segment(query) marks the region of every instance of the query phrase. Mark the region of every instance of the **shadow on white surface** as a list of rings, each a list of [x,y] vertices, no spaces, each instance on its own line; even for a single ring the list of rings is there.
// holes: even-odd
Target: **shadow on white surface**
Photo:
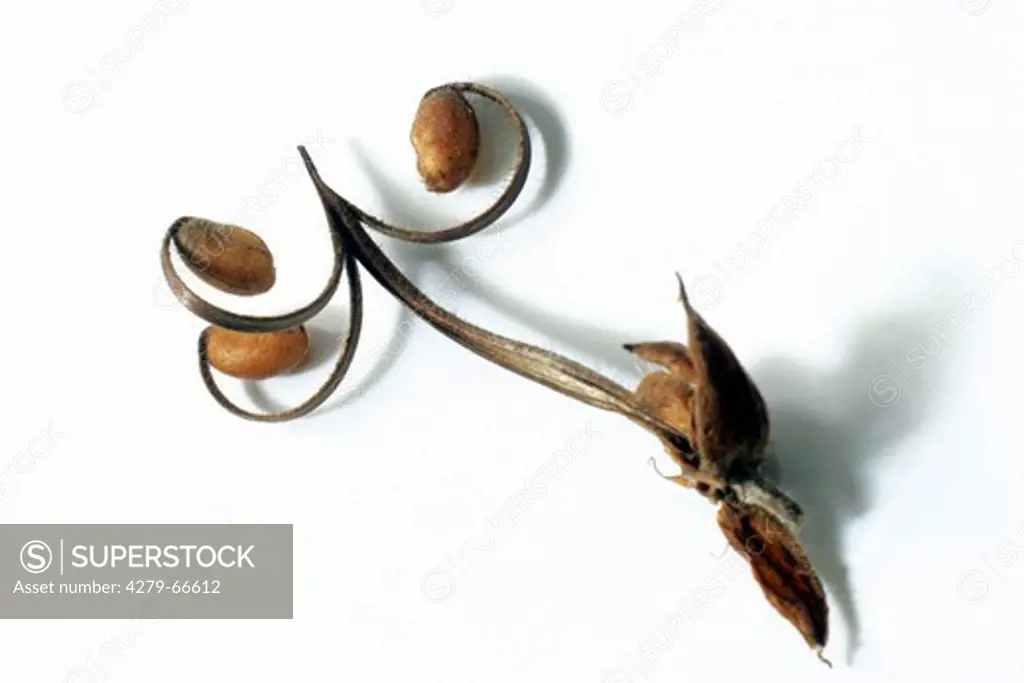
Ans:
[[[950,353],[929,362],[930,390],[909,396],[900,391],[893,403],[872,401],[872,382],[922,340],[941,314],[926,307],[882,316],[865,324],[849,346],[849,353],[840,366],[830,370],[806,367],[791,359],[771,359],[747,365],[769,406],[781,487],[794,496],[806,510],[808,522],[801,536],[813,563],[822,576],[845,623],[848,636],[847,659],[851,663],[859,646],[861,626],[841,543],[846,528],[870,509],[871,497],[868,488],[872,467],[925,422],[935,396],[941,394]],[[577,359],[629,386],[643,374],[633,357],[621,348],[624,342],[636,341],[629,332],[570,321],[513,299],[477,278],[468,278],[461,292],[488,304],[492,309],[540,332],[548,340],[543,345]],[[568,170],[569,142],[564,125],[548,99],[521,81],[488,81],[507,95],[539,132],[546,156],[541,188],[534,202],[514,221],[541,207],[555,192]],[[398,224],[416,228],[445,220],[423,213],[423,204],[412,199],[378,168],[356,142],[350,146],[377,192],[385,217]],[[417,327],[415,315],[403,305],[388,344],[382,349],[368,374],[358,384],[343,383],[340,396],[323,408],[323,412],[334,411],[359,399],[387,374]],[[413,245],[400,242],[387,249],[413,283],[429,267],[451,273],[459,267],[446,245]],[[309,324],[312,349],[308,367],[322,367],[336,352],[349,322],[344,308],[330,308]],[[495,145],[473,184],[500,182],[511,156],[511,145]],[[246,394],[261,410],[278,410],[255,383],[245,383]],[[358,352],[366,352],[365,341]]]
[[[507,184],[515,157],[516,147],[516,137],[508,115],[501,106],[480,96],[469,94],[467,97],[476,114],[480,133],[480,146],[477,160],[472,173],[467,182],[466,187],[495,188]],[[519,102],[513,102],[519,109]]]
[[[803,505],[808,520],[800,536],[811,560],[828,587],[845,624],[848,636],[847,661],[851,664],[859,647],[861,626],[841,542],[847,526],[867,512],[873,500],[868,485],[879,459],[893,453],[900,442],[924,424],[936,397],[940,395],[949,369],[941,366],[943,354],[929,368],[929,386],[926,392],[886,394],[885,402],[872,395],[873,382],[922,340],[923,332],[935,325],[936,315],[930,308],[883,316],[866,323],[850,344],[848,353],[842,364],[830,371],[806,367],[790,359],[772,359],[755,364],[750,371],[768,403],[776,456],[780,468],[779,485]],[[945,354],[948,363],[955,354]]]
[[[341,351],[349,325],[350,312],[347,306],[328,306],[306,325],[310,344],[308,357],[302,368],[302,372],[328,367]]]
[[[533,202],[525,213],[520,215],[520,219],[541,209],[557,191],[566,174],[570,158],[570,143],[567,127],[552,100],[543,93],[525,81],[508,77],[500,77],[493,79],[487,79],[486,83],[502,92],[519,111],[529,126],[532,122],[534,130],[540,135],[533,135],[534,146],[541,142],[544,155],[543,182]],[[511,159],[510,155],[505,161],[505,168],[492,177],[490,182],[496,182],[503,178]],[[481,180],[488,178],[482,174]],[[531,174],[538,169],[533,168]]]
[[[893,377],[893,364],[905,359],[909,350],[928,347],[926,340],[944,311],[935,309],[935,303],[955,298],[934,293],[922,298],[922,307],[883,315],[864,324],[847,346],[847,356],[833,369],[811,368],[786,357],[746,364],[768,404],[775,452],[769,467],[781,486],[803,506],[808,520],[800,538],[828,589],[847,630],[847,663],[852,664],[860,643],[861,626],[841,542],[848,527],[871,508],[869,480],[880,459],[893,453],[901,441],[925,424],[936,397],[943,395],[948,368],[956,354],[940,352],[928,357],[928,390],[905,391],[917,385],[912,377]],[[475,279],[467,288],[469,294],[516,321],[544,333],[548,341],[542,345],[574,358],[628,386],[633,386],[644,371],[622,347],[623,341],[634,341],[628,333],[565,320],[514,299]],[[883,377],[900,383],[886,393],[876,382]],[[450,267],[444,253],[437,253],[432,260],[441,267]]]

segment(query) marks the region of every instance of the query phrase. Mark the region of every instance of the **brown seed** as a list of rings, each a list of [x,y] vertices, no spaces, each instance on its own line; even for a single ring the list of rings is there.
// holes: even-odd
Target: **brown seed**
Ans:
[[[199,218],[187,218],[175,234],[175,243],[188,268],[205,282],[223,291],[240,295],[256,295],[270,290],[276,279],[272,255],[268,247],[258,235],[240,226],[230,225]]]
[[[427,92],[420,102],[409,137],[417,155],[417,169],[429,191],[441,193],[450,192],[458,187],[470,176],[477,159],[479,148],[479,125],[473,108],[461,93],[451,88],[444,87]]]
[[[205,332],[205,353],[210,365],[226,375],[242,379],[264,379],[294,370],[306,357],[309,345],[308,335],[302,326],[278,332],[256,333],[240,332],[212,325]]]

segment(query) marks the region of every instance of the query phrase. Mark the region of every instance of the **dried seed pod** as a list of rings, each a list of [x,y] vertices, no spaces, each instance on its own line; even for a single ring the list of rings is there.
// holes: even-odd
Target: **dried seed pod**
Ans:
[[[764,456],[764,451],[770,439],[770,430],[767,410],[761,394],[725,341],[690,304],[681,277],[677,274],[681,300],[688,318],[688,332],[687,357],[691,362],[696,384],[694,407],[696,446],[705,458],[710,472],[721,478],[728,478],[735,463],[749,470],[756,470]]]
[[[219,223],[201,218],[185,218],[175,234],[175,245],[189,269],[205,282],[223,291],[240,295],[254,295],[266,292],[274,285],[276,277],[272,255],[268,247],[258,235],[240,226]]]
[[[797,629],[819,658],[831,667],[831,663],[821,654],[828,638],[828,606],[821,583],[792,532],[769,512],[759,506],[740,503],[725,503],[720,506],[717,518],[719,526],[734,549],[749,561],[754,575],[772,606]]]
[[[309,345],[308,336],[303,326],[277,332],[260,332],[256,333],[240,332],[212,325],[204,331],[204,354],[210,365],[225,374],[242,379],[264,379],[294,370],[306,357]]]
[[[441,193],[449,192],[460,186],[470,175],[475,165],[479,150],[479,125],[473,108],[460,92],[450,87],[442,87],[430,91],[421,99],[410,134],[410,140],[417,154],[417,169],[429,191]]]

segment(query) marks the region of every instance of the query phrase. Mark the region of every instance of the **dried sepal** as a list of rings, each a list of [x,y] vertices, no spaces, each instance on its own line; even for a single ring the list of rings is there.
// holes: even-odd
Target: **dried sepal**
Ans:
[[[644,411],[676,429],[680,433],[690,438],[693,429],[692,402],[692,389],[689,383],[671,372],[656,371],[647,374],[641,380],[634,393],[638,407]],[[650,429],[662,442],[666,451],[681,468],[694,471],[699,465],[699,460],[693,452],[690,442],[680,443],[679,439],[655,429]]]
[[[664,367],[688,383],[693,383],[697,378],[696,370],[685,345],[671,341],[659,341],[624,344],[623,348],[645,361]]]
[[[782,616],[798,630],[806,642],[826,664],[832,665],[821,653],[828,641],[828,605],[822,585],[799,543],[789,528],[766,510],[755,505],[729,502],[721,504],[717,517],[718,524],[732,547],[749,561],[754,575],[768,600]]]
[[[667,372],[655,371],[643,377],[635,392],[639,405],[644,409],[656,415],[664,421],[686,434],[690,434],[692,429],[692,413],[691,409],[692,389],[686,381],[676,375]]]
[[[730,470],[737,460],[749,471],[755,470],[761,460],[769,439],[768,417],[763,398],[728,345],[690,304],[682,280],[678,275],[680,298],[688,317],[688,357],[692,360],[697,379],[694,403],[695,432],[694,436],[695,444],[702,455],[710,472],[724,479],[732,478]]]

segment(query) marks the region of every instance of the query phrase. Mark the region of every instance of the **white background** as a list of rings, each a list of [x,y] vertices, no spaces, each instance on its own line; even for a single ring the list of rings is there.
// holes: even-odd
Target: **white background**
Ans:
[[[576,4],[531,0],[264,3],[167,0],[168,17],[144,30],[151,0],[12,5],[0,33],[4,67],[4,405],[0,522],[291,523],[296,527],[294,621],[0,621],[0,678],[11,681],[505,681],[866,680],[1022,674],[1019,640],[1024,583],[1020,386],[1024,246],[1018,198],[1024,179],[1023,8],[1008,0],[831,3],[734,0]],[[232,221],[242,209],[276,254],[279,285],[263,298],[230,303],[242,312],[281,312],[311,299],[329,273],[325,218],[295,159],[295,145],[308,143],[328,184],[369,210],[428,229],[468,216],[500,190],[501,169],[485,172],[492,183],[445,197],[427,197],[415,173],[408,131],[420,93],[444,81],[475,79],[504,90],[530,119],[537,157],[524,196],[497,228],[444,248],[380,242],[415,281],[475,323],[567,353],[631,384],[640,374],[620,343],[684,336],[673,272],[683,274],[699,307],[741,358],[769,401],[784,486],[806,507],[810,520],[803,537],[832,600],[831,674],[764,600],[748,569],[725,545],[708,502],[653,475],[647,458],[669,465],[656,440],[624,419],[575,403],[482,361],[410,317],[368,278],[365,337],[350,378],[325,408],[297,422],[263,426],[232,417],[205,395],[193,351],[202,323],[177,305],[162,285],[157,249],[165,227],[182,214]],[[328,341],[344,330],[346,297],[343,292],[313,323],[315,369],[266,383],[256,397],[281,406],[301,400],[327,372]],[[536,475],[547,483],[523,513],[506,503]],[[508,144],[502,120],[483,113],[488,150]],[[814,198],[787,221],[783,200],[811,188]]]

